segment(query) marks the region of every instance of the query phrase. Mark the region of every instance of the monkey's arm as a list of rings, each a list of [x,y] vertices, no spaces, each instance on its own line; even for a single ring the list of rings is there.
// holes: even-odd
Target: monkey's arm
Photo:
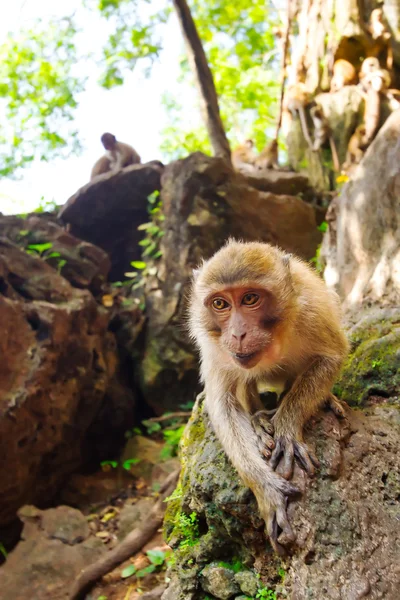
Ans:
[[[282,544],[293,541],[295,537],[289,523],[286,510],[287,497],[298,493],[297,488],[290,484],[272,470],[269,464],[264,461],[259,451],[257,436],[251,422],[250,417],[232,393],[222,387],[220,382],[209,377],[205,373],[206,389],[206,398],[205,405],[215,432],[225,451],[244,482],[253,492],[257,500],[261,516],[265,521],[272,545],[278,553],[283,554],[284,550]],[[278,526],[282,531],[278,540]]]
[[[284,397],[281,404],[272,420],[275,430],[275,448],[272,454],[270,465],[275,469],[282,458],[283,462],[282,475],[289,480],[293,472],[294,459],[297,459],[310,476],[314,475],[318,462],[316,458],[303,441],[303,428],[306,422],[315,414],[329,396],[329,391],[342,363],[342,358],[316,357],[306,370],[297,377],[288,393]]]

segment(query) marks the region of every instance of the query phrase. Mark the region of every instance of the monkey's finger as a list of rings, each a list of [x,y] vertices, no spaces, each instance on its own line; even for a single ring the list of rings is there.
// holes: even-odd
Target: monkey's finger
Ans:
[[[275,448],[272,454],[270,461],[270,466],[274,469],[276,468],[279,463],[280,460],[283,453],[283,445],[282,440],[278,439],[275,444]]]
[[[285,448],[283,459],[283,467],[280,472],[282,476],[286,479],[291,479],[293,474],[294,458],[294,448],[292,443],[288,443]]]
[[[284,547],[278,542],[278,526],[276,516],[276,511],[271,511],[270,515],[267,521],[267,530],[270,540],[272,546],[276,553],[281,556],[285,556],[286,552]]]
[[[334,394],[330,393],[327,399],[326,403],[329,408],[334,412],[334,414],[340,418],[346,418],[346,415],[345,406]]]
[[[279,536],[278,540],[281,544],[285,545],[294,541],[296,537],[292,529],[288,520],[286,509],[278,506],[276,514],[276,519],[279,526],[282,530],[282,532]]]
[[[315,468],[312,460],[311,459],[311,453],[303,444],[297,443],[295,445],[295,454],[300,463],[300,464],[310,477],[314,477],[315,473]],[[316,457],[313,457],[315,462],[317,461]]]

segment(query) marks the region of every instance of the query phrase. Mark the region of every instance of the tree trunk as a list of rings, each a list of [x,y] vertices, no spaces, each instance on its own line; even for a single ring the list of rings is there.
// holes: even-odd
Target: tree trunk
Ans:
[[[187,49],[188,59],[199,88],[203,115],[213,149],[215,155],[226,159],[230,161],[231,154],[229,145],[222,122],[219,110],[219,104],[212,74],[207,61],[203,46],[186,0],[173,0],[185,41]]]

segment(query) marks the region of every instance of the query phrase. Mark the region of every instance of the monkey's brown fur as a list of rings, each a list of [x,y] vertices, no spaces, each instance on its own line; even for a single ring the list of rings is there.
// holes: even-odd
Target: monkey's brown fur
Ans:
[[[298,82],[298,83],[291,85],[287,90],[284,103],[285,110],[291,113],[292,117],[299,115],[303,134],[308,145],[312,150],[312,143],[308,128],[305,110],[312,100],[311,95],[306,88],[305,83]]]
[[[239,170],[243,169],[245,170],[249,170],[249,167],[253,169],[256,159],[256,155],[254,152],[254,144],[253,140],[249,139],[242,144],[236,147],[232,152],[232,163],[235,169]]]
[[[294,456],[311,476],[318,461],[303,442],[303,426],[315,414],[326,399],[332,400],[330,389],[348,349],[347,341],[340,327],[339,304],[336,296],[328,290],[319,276],[302,261],[268,244],[231,241],[194,273],[190,307],[190,332],[200,349],[202,379],[205,385],[206,406],[212,425],[226,452],[242,478],[255,494],[273,546],[280,553],[284,553],[284,545],[293,541],[294,536],[287,518],[287,498],[297,490],[274,470],[282,458],[283,475],[288,479],[292,476]],[[283,392],[280,404],[271,422],[263,409],[257,389],[260,384]],[[258,296],[257,304],[252,306],[253,296]],[[278,536],[278,526],[283,532]],[[264,459],[271,456],[270,463]]]
[[[335,141],[334,141],[331,128],[321,106],[318,104],[310,109],[310,113],[314,126],[314,137],[313,150],[317,151],[323,147],[329,140],[330,150],[331,148],[333,166],[336,172],[340,172],[340,163],[336,146]]]
[[[386,67],[390,70],[393,66],[393,50],[391,44],[392,35],[390,31],[382,9],[381,7],[375,9],[371,12],[368,29],[374,42],[372,48],[369,49],[369,53],[373,56],[379,56],[386,53]]]
[[[365,150],[368,144],[366,136],[366,129],[365,124],[360,124],[356,129],[349,141],[348,146],[345,163],[343,165],[343,170],[348,173],[354,165],[356,165],[360,163],[364,155]]]
[[[275,139],[270,142],[267,145],[260,153],[256,159],[255,164],[257,168],[261,170],[268,169],[279,169],[278,158],[278,143],[276,139]]]
[[[106,154],[99,159],[93,166],[90,179],[92,180],[99,175],[111,171],[117,171],[127,166],[140,163],[141,159],[140,157],[133,147],[127,144],[117,141],[114,135],[110,133],[104,133],[101,137],[102,144],[106,150]]]
[[[330,92],[336,92],[340,90],[345,86],[350,85],[357,83],[357,73],[355,67],[348,61],[344,59],[340,59],[335,62],[333,68],[333,74],[331,82]]]

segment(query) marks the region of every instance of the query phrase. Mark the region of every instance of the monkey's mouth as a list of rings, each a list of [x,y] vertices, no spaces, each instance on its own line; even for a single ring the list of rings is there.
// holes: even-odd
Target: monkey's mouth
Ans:
[[[249,353],[234,353],[233,356],[234,358],[241,366],[246,367],[252,367],[257,361],[253,360],[258,356],[258,351],[255,352]]]

